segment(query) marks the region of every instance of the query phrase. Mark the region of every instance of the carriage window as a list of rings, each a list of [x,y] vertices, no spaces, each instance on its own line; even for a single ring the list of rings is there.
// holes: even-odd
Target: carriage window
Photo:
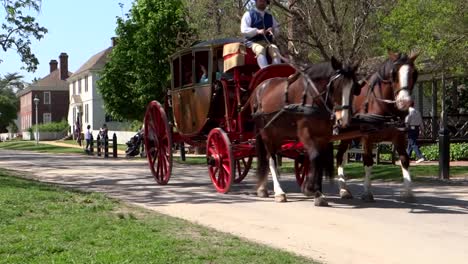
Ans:
[[[197,51],[199,52],[195,52],[195,65],[196,79],[197,83],[208,83],[209,79],[208,79],[210,74],[209,71],[209,51]]]
[[[193,79],[192,60],[192,54],[188,54],[183,56],[182,57],[182,73],[181,71],[182,79],[182,85],[188,85],[193,83]]]
[[[180,63],[179,58],[176,58],[172,63],[172,72],[173,76],[172,76],[174,88],[180,87],[181,86],[180,81]]]

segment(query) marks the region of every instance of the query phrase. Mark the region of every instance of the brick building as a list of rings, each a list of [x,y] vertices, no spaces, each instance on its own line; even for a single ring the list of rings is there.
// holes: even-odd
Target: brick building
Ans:
[[[33,101],[35,97],[40,99],[38,106],[38,124],[56,122],[67,119],[69,100],[69,92],[66,80],[72,73],[68,71],[68,55],[65,53],[61,53],[59,57],[59,62],[56,60],[51,60],[49,64],[50,68],[50,74],[35,82],[17,94],[20,101],[19,124],[19,131],[26,131],[36,123],[36,119],[35,106]]]

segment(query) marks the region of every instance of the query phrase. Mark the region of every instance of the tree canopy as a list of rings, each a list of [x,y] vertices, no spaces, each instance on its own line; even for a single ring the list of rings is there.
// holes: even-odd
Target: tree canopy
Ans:
[[[164,92],[168,85],[170,70],[168,58],[177,48],[188,44],[191,30],[186,20],[186,12],[181,1],[177,0],[172,1],[158,0],[137,0],[125,18],[118,18],[116,32],[118,39],[117,43],[110,55],[110,60],[102,71],[99,83],[100,91],[105,102],[106,111],[114,117],[120,119],[141,120],[148,102],[155,99],[162,100]]]
[[[15,94],[17,91],[23,89],[24,85],[21,81],[23,77],[17,73],[10,73],[0,78],[0,132],[4,132],[9,125],[13,124],[13,121],[17,118],[17,114],[19,105],[19,101]]]
[[[41,27],[33,16],[26,14],[31,10],[38,12],[40,9],[41,0],[3,0],[1,3],[3,7],[5,19],[2,21],[0,29],[0,45],[1,51],[6,52],[9,50],[16,50],[25,66],[26,67],[22,67],[28,71],[35,71],[39,62],[31,49],[31,39],[41,40],[47,32],[47,28]],[[0,58],[0,64],[2,61]]]
[[[455,0],[408,0],[404,1],[398,1],[389,12],[380,12],[378,16],[381,24],[379,31],[382,41],[380,47],[387,47],[396,50],[405,50],[416,49],[421,50],[426,58],[431,60],[431,63],[437,71],[443,70],[462,71],[466,68],[468,61],[468,39],[467,35],[468,29],[468,11],[466,2]]]

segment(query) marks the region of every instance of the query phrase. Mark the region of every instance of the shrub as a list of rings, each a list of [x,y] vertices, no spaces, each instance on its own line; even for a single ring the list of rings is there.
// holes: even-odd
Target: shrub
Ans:
[[[452,161],[467,160],[468,160],[468,143],[451,143],[450,146],[450,158]],[[427,145],[429,146],[424,146],[420,148],[422,153],[429,160],[439,160],[440,153],[439,152],[439,147],[438,142],[437,144]],[[414,153],[413,151],[413,155],[414,157]]]
[[[39,132],[62,132],[67,130],[70,128],[68,123],[64,120],[60,121],[62,122],[55,122],[51,123],[43,124],[38,125],[38,128]],[[30,129],[33,131],[35,131],[35,126],[34,126]]]

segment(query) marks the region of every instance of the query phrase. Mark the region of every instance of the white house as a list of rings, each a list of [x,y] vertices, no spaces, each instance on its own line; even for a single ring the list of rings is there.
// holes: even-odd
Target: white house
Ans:
[[[94,55],[87,61],[72,75],[67,79],[68,87],[69,85],[70,102],[68,116],[68,121],[70,125],[72,134],[75,131],[78,117],[81,125],[81,131],[85,131],[87,126],[90,125],[93,132],[94,137],[96,137],[97,133],[104,123],[106,124],[110,132],[115,131],[119,131],[129,124],[125,122],[117,122],[112,120],[105,112],[103,98],[99,92],[99,88],[97,82],[100,77],[100,73],[107,61],[110,53],[115,43],[115,37],[112,40],[112,46]],[[121,141],[119,138],[119,144]]]

